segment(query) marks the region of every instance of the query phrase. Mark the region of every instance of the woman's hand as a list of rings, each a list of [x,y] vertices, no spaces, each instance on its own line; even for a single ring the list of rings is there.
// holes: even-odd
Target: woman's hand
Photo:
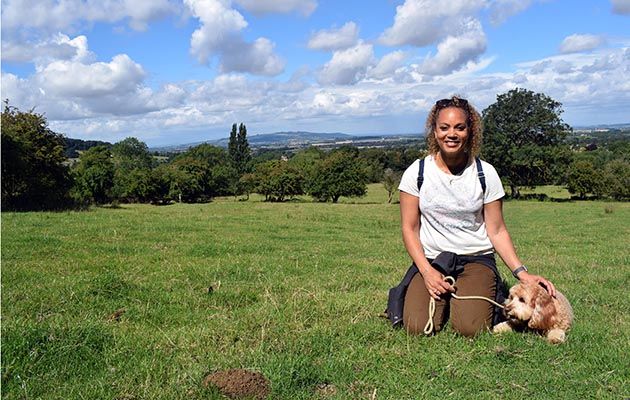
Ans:
[[[544,278],[538,275],[534,275],[524,271],[518,274],[518,278],[521,282],[526,283],[530,283],[539,284],[543,286],[552,297],[556,297],[556,290],[554,286],[551,282]]]
[[[427,267],[422,273],[423,278],[425,286],[428,291],[430,296],[435,299],[439,301],[441,295],[446,293],[455,291],[454,287],[448,282],[444,280],[444,276],[438,271],[432,267]]]

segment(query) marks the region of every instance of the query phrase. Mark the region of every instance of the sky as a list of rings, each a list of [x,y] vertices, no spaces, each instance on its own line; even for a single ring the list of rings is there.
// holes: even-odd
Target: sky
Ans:
[[[33,110],[46,116],[51,130],[71,138],[114,142],[133,136],[152,146],[183,144],[228,137],[233,123],[245,123],[249,135],[285,131],[338,132],[359,135],[421,133],[427,113],[436,100],[457,94],[466,98],[480,111],[496,101],[497,96],[517,87],[546,94],[563,105],[562,119],[572,126],[630,123],[630,0],[152,0],[1,0],[1,98],[24,111]]]

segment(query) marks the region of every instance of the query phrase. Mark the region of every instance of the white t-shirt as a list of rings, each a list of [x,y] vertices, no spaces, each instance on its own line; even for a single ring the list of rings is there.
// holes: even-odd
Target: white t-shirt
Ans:
[[[419,160],[415,161],[404,173],[399,186],[399,190],[418,197],[421,217],[420,238],[426,257],[432,259],[442,252],[447,251],[460,255],[475,255],[493,253],[493,247],[488,237],[483,216],[483,205],[504,197],[505,193],[499,177],[495,169],[491,164],[481,161],[486,183],[486,190],[484,195],[477,173],[476,162],[472,162],[458,175],[450,175],[439,169],[433,156],[429,155],[425,158],[424,169],[424,179],[420,192],[418,192],[417,181],[419,170]]]

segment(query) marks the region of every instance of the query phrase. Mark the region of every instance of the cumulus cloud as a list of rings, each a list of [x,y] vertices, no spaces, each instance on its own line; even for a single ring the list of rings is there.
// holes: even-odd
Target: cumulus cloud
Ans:
[[[600,46],[604,41],[604,40],[601,36],[588,34],[575,34],[569,36],[564,39],[560,46],[560,52],[565,54],[592,50]]]
[[[350,21],[345,24],[340,28],[336,29],[321,30],[312,35],[308,43],[308,48],[319,50],[338,50],[350,47],[357,43],[358,37],[358,27],[354,22]]]
[[[512,16],[524,11],[532,4],[532,0],[495,0],[490,6],[490,20],[493,25],[499,25],[504,22]]]
[[[420,47],[428,45],[443,37],[452,34],[453,21],[472,16],[486,5],[484,0],[454,0],[446,2],[441,2],[439,6],[435,6],[435,3],[429,0],[405,0],[405,3],[397,7],[393,25],[385,30],[379,39],[380,43],[390,46],[411,45]]]
[[[44,40],[36,42],[20,42],[2,41],[2,60],[11,62],[33,62],[37,64],[43,64],[55,60],[81,60],[86,61],[94,58],[94,54],[87,49],[87,39],[83,34],[72,39],[66,35],[60,33]]]
[[[392,76],[396,69],[401,66],[407,57],[407,55],[402,51],[398,50],[387,54],[382,57],[374,68],[369,70],[368,75],[371,78],[380,79],[384,79]]]
[[[235,0],[241,7],[254,14],[261,15],[259,14],[278,13],[288,13],[296,11],[305,16],[310,15],[317,7],[317,0]]]
[[[239,32],[247,26],[247,22],[237,10],[232,9],[228,0],[185,0],[186,4],[190,9],[194,16],[200,20],[201,26],[193,32],[191,39],[191,53],[196,56],[200,63],[207,64],[217,55],[220,61],[220,71],[225,72],[246,72],[254,74],[272,76],[283,72],[285,62],[273,52],[274,44],[266,38],[259,38],[252,43],[246,43]]]
[[[67,45],[67,49],[59,56],[58,52],[49,52],[35,58],[35,73],[27,78],[20,78],[12,74],[2,74],[2,85],[3,97],[10,99],[11,103],[21,108],[29,108],[34,107],[45,110],[48,117],[57,120],[70,120],[80,118],[90,118],[100,115],[138,115],[176,105],[181,103],[185,96],[184,89],[172,84],[167,84],[155,91],[144,84],[146,73],[143,67],[125,54],[116,55],[108,62],[94,62],[94,55],[88,48],[87,40],[83,35],[72,39],[64,35],[58,35],[48,42],[44,42],[39,48],[51,48],[53,44]]]
[[[282,72],[284,68],[284,61],[273,52],[274,44],[266,38],[258,38],[252,43],[247,43],[243,41],[237,42],[238,51],[227,51],[223,53],[221,68],[222,72],[248,72],[260,75],[274,76]]]
[[[179,6],[168,0],[120,0],[98,1],[66,0],[7,0],[2,2],[2,31],[3,35],[21,30],[35,29],[50,33],[64,30],[77,25],[83,21],[92,22],[113,22],[127,20],[132,29],[145,30],[149,22],[162,18],[175,12]]]
[[[355,83],[364,76],[369,65],[374,62],[373,45],[360,42],[356,46],[343,50],[334,52],[330,61],[324,65],[318,76],[318,81],[322,84],[346,85]]]
[[[630,0],[611,0],[613,7],[613,13],[618,14],[625,15],[629,15],[630,13]]]
[[[132,60],[126,55],[122,54],[114,57],[110,63],[99,62],[91,64],[85,64],[73,61],[55,61],[41,68],[36,75],[42,89],[61,96],[73,96],[87,98],[112,93],[124,93],[133,91],[140,82],[144,79],[145,75],[143,68]]]
[[[486,49],[487,40],[479,22],[475,20],[470,20],[465,23],[464,34],[457,36],[449,36],[437,45],[437,54],[425,60],[420,69],[422,73],[430,75],[446,75],[454,71],[459,69],[470,61],[476,60]]]

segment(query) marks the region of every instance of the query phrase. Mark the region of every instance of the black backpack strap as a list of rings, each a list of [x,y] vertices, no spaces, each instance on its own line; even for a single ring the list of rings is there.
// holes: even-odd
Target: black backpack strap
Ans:
[[[424,166],[424,158],[419,160],[419,171],[417,180],[417,184],[418,192],[419,192],[423,182]]]
[[[478,178],[480,182],[482,189],[482,190],[485,195],[486,187],[486,182],[485,177],[480,159],[478,158],[480,157],[476,157],[475,160],[477,168],[478,174]]]

